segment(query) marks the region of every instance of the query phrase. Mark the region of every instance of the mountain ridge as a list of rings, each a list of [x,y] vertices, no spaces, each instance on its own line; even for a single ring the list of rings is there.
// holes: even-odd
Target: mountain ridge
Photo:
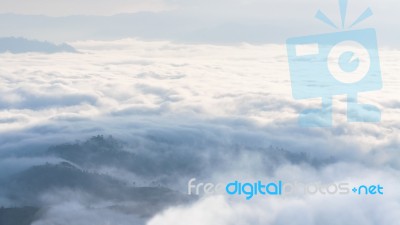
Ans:
[[[5,53],[7,52],[15,54],[34,52],[53,54],[54,53],[66,52],[73,53],[77,53],[77,51],[71,46],[65,43],[59,44],[54,44],[46,41],[30,40],[25,38],[19,37],[0,37],[0,53]]]

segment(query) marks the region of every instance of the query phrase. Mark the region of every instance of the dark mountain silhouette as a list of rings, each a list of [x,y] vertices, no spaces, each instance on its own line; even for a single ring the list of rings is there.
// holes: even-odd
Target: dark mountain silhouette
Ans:
[[[39,209],[35,207],[31,207],[11,208],[5,208],[1,207],[0,210],[0,224],[3,225],[30,225],[36,218],[39,211]]]
[[[161,148],[153,149],[149,149],[145,152],[135,152],[127,151],[125,145],[121,142],[112,137],[106,137],[99,135],[86,140],[88,141],[80,143],[57,145],[49,148],[47,155],[53,156],[67,160],[87,169],[98,168],[102,166],[107,166],[127,170],[141,176],[149,179],[163,175],[173,176],[182,172],[194,175],[196,171],[200,171],[202,167],[198,162],[197,156],[192,154],[189,158],[185,149],[179,152]]]
[[[231,154],[214,154],[212,161],[208,158],[201,158],[202,151],[193,152],[188,156],[186,148],[178,148],[171,150],[169,145],[162,146],[163,138],[152,138],[158,145],[148,147],[144,150],[134,148],[128,149],[129,146],[111,136],[106,137],[99,135],[90,138],[86,141],[52,146],[46,151],[40,153],[34,157],[54,157],[62,160],[63,162],[56,164],[45,163],[37,166],[33,166],[22,171],[6,177],[0,180],[0,199],[5,199],[17,206],[33,206],[45,211],[50,206],[43,202],[42,196],[47,195],[59,197],[68,201],[71,195],[80,199],[81,193],[85,196],[83,200],[90,207],[93,202],[109,202],[108,206],[102,206],[111,210],[147,218],[170,206],[190,203],[197,198],[175,191],[165,187],[176,188],[175,184],[181,179],[188,177],[199,177],[208,173],[206,168],[214,168],[205,163],[209,161],[215,164],[220,163],[224,165],[222,169],[229,168],[230,164],[223,160],[232,160],[244,151],[240,146],[232,146]],[[336,161],[332,158],[324,160],[315,160],[306,153],[296,152],[291,152],[281,148],[272,147],[267,148],[246,150],[260,153],[260,159],[267,170],[273,171],[277,164],[309,164],[317,168]],[[136,175],[133,179],[140,178],[150,182],[139,187],[134,185],[136,180],[121,181],[118,176],[98,173],[103,168],[118,168],[122,171],[128,171]],[[28,211],[14,209],[16,214],[29,218],[33,217]],[[10,214],[4,214],[8,218],[15,218]]]
[[[54,164],[47,163],[30,167],[22,171],[6,177],[0,180],[0,197],[20,208],[1,208],[0,213],[0,225],[4,224],[27,225],[41,216],[37,214],[38,210],[45,213],[47,209],[51,208],[53,203],[47,203],[43,200],[43,196],[58,196],[66,201],[73,199],[86,202],[86,206],[91,208],[91,204],[98,202],[108,202],[108,206],[101,206],[113,211],[117,211],[125,214],[134,215],[144,218],[149,218],[159,212],[171,206],[191,203],[198,198],[154,184],[139,187],[134,185],[134,180],[127,182],[116,179],[109,175],[97,173],[95,169],[87,169],[107,165],[114,167],[118,165],[123,168],[138,164],[130,168],[143,167],[143,163],[139,164],[140,157],[133,153],[125,150],[125,146],[119,141],[111,137],[104,137],[99,135],[91,138],[84,142],[72,144],[64,144],[51,147],[43,156],[54,156],[66,160],[60,163]],[[25,206],[31,206],[34,208],[22,208]]]
[[[77,51],[71,46],[64,43],[59,45],[53,44],[49,42],[45,42],[33,40],[28,40],[23,38],[7,37],[3,37],[5,38],[0,38],[0,53],[10,52],[11,53],[20,53],[35,52],[48,53],[69,52],[76,53]]]
[[[63,162],[55,165],[49,164],[32,167],[29,169],[13,176],[4,183],[2,185],[5,193],[8,198],[23,205],[36,205],[40,204],[40,195],[47,193],[67,189],[87,193],[98,199],[120,201],[150,202],[154,203],[163,204],[183,203],[189,201],[187,196],[163,187],[133,187],[123,182],[116,180],[109,176],[85,171],[78,168],[67,162]]]
[[[124,150],[123,148],[123,144],[112,137],[104,137],[100,135],[91,138],[83,143],[65,144],[54,146],[49,148],[48,153],[49,155],[53,155],[72,162],[80,166],[87,168],[94,167],[100,165],[120,165],[124,167],[130,165],[134,162],[135,158],[134,154]]]

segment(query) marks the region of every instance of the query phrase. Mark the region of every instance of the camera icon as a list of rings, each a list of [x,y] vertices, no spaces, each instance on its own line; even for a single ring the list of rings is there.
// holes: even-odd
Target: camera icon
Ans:
[[[287,39],[287,47],[289,67],[291,79],[293,97],[296,99],[322,98],[322,107],[318,109],[309,109],[302,112],[299,121],[301,126],[324,127],[332,126],[332,96],[346,94],[348,97],[347,117],[349,122],[379,122],[381,118],[381,114],[379,109],[372,105],[359,104],[357,98],[358,92],[363,92],[379,90],[382,88],[382,80],[378,50],[377,37],[374,29],[362,29],[317,35]]]

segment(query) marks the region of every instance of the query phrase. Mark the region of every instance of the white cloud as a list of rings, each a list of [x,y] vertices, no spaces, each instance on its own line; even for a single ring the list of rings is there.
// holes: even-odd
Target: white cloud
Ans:
[[[0,117],[5,119],[0,120],[0,152],[4,154],[41,149],[48,145],[82,138],[101,133],[111,134],[128,142],[137,153],[147,154],[158,166],[148,173],[160,177],[171,175],[180,178],[176,188],[182,187],[187,176],[199,171],[215,181],[225,177],[239,176],[258,179],[266,177],[288,178],[293,177],[314,180],[328,179],[333,181],[350,180],[354,182],[385,182],[389,193],[382,198],[366,200],[350,197],[336,199],[332,198],[312,197],[281,199],[266,201],[256,200],[252,203],[213,197],[202,200],[192,206],[172,208],[153,218],[148,225],[189,224],[289,224],[376,224],[378,220],[390,225],[398,221],[399,197],[394,191],[400,186],[397,180],[400,163],[398,159],[399,127],[397,122],[398,114],[397,62],[400,57],[398,50],[381,50],[384,90],[363,95],[359,100],[378,105],[383,110],[383,122],[376,124],[348,124],[344,115],[346,107],[343,97],[335,99],[335,123],[333,128],[300,128],[297,123],[298,113],[304,108],[318,105],[318,100],[295,101],[291,95],[290,82],[284,45],[254,45],[244,44],[233,46],[199,45],[179,44],[163,41],[149,42],[127,39],[112,42],[100,41],[76,42],[72,43],[82,54],[0,54]],[[68,216],[77,213],[80,223],[87,221],[99,221],[95,216],[99,212],[87,209],[76,203],[65,203],[70,205],[56,205],[39,224],[50,224],[55,222],[52,218],[60,218],[66,223]],[[288,153],[274,154],[269,145],[283,147]],[[309,158],[303,159],[294,153],[306,152]],[[332,156],[337,161],[322,164]],[[102,168],[112,175],[113,168]],[[118,215],[116,222],[126,217]],[[354,219],[346,221],[342,220],[349,217]]]
[[[35,136],[56,130],[73,137],[91,127],[89,134],[99,132],[116,132],[129,137],[120,127],[135,127],[135,124],[145,123],[145,129],[158,130],[161,123],[170,128],[184,126],[189,123],[202,123],[210,127],[220,124],[219,129],[224,130],[223,126],[233,126],[246,129],[250,127],[269,143],[293,149],[306,150],[315,154],[322,154],[333,150],[347,155],[360,154],[391,146],[399,141],[396,134],[397,100],[396,77],[393,72],[397,66],[391,62],[398,57],[398,51],[382,50],[382,66],[385,86],[383,90],[366,95],[362,93],[362,101],[378,105],[383,111],[383,121],[379,124],[346,124],[345,119],[345,103],[340,98],[335,101],[335,126],[331,129],[303,129],[297,127],[298,112],[307,107],[318,107],[318,101],[294,101],[291,95],[290,83],[284,46],[275,45],[254,45],[226,46],[174,44],[169,42],[148,42],[126,39],[121,41],[109,42],[91,41],[73,43],[83,54],[57,54],[53,55],[27,54],[18,55],[2,54],[0,66],[2,88],[0,100],[2,108],[0,112],[3,125],[0,129],[4,138],[19,130]],[[314,136],[313,142],[303,141],[309,136]],[[242,125],[236,121],[250,121],[250,123]],[[47,137],[40,135],[37,140]]]
[[[375,225],[383,223],[393,225],[397,224],[400,217],[397,212],[400,208],[400,196],[396,190],[399,188],[398,171],[388,171],[375,168],[370,170],[362,165],[356,165],[340,163],[328,166],[321,171],[308,169],[303,166],[286,166],[277,170],[276,175],[279,179],[288,180],[293,179],[304,183],[311,182],[341,182],[345,181],[355,184],[365,183],[375,184],[379,180],[386,188],[384,196],[370,196],[344,195],[336,195],[332,196],[319,194],[313,195],[277,196],[257,196],[247,202],[243,197],[229,197],[225,195],[205,197],[193,205],[184,207],[173,207],[157,215],[150,220],[147,225],[213,224],[224,225],[237,224],[241,225],[250,224],[285,225],[283,224],[300,225],[307,224],[312,225],[325,224],[332,225],[339,224],[350,225],[354,224]]]

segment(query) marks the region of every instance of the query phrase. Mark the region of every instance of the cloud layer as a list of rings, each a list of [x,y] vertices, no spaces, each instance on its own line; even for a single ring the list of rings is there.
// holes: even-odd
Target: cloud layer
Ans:
[[[153,180],[158,179],[176,190],[185,191],[188,179],[192,176],[215,182],[221,182],[236,178],[257,179],[300,179],[309,181],[385,183],[388,193],[382,198],[375,198],[304,196],[285,199],[260,199],[250,202],[218,196],[205,197],[192,205],[168,209],[149,221],[148,225],[189,224],[335,224],[339,223],[348,224],[396,224],[400,198],[396,191],[399,186],[399,124],[397,120],[399,112],[397,66],[400,55],[398,51],[381,49],[384,87],[382,91],[361,94],[360,101],[376,105],[383,110],[383,121],[377,124],[351,124],[346,121],[344,96],[337,97],[334,102],[335,120],[333,128],[300,128],[297,123],[298,113],[305,108],[318,106],[318,99],[298,101],[292,99],[285,47],[280,45],[253,45],[245,44],[230,46],[178,44],[164,41],[147,42],[133,39],[115,41],[86,41],[71,43],[81,54],[62,53],[53,55],[37,54],[0,54],[0,153],[8,166],[16,160],[15,171],[41,161],[28,162],[15,158],[28,152],[38,154],[46,150],[49,145],[82,139],[101,133],[114,135],[128,144],[127,150],[144,157],[151,163],[142,163],[146,173],[136,174],[126,171],[128,177]],[[96,214],[108,215],[113,212],[101,212],[94,210],[81,210],[83,204],[78,201],[56,205],[37,224],[53,224],[55,219],[62,224],[69,224],[65,217],[79,211],[76,224],[94,221]],[[101,167],[97,170],[114,176],[118,168]],[[122,224],[126,217],[119,214],[111,217]],[[344,221],[340,219],[352,216],[352,220]]]

